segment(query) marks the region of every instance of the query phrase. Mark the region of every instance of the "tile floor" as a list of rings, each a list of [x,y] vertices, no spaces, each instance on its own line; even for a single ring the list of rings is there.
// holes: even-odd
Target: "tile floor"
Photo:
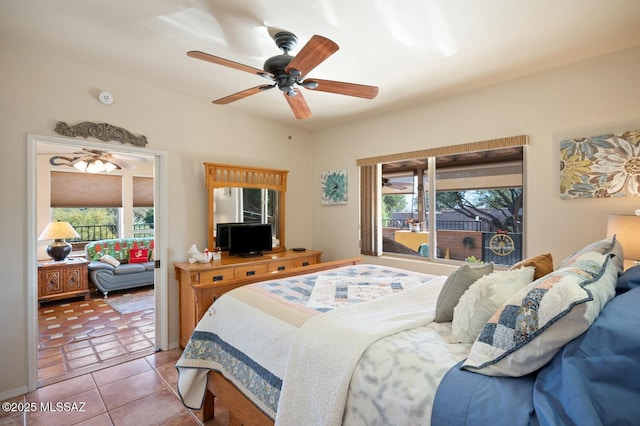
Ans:
[[[160,352],[40,388],[33,392],[7,401],[15,406],[21,405],[35,409],[29,412],[10,412],[0,411],[0,425],[57,426],[80,425],[144,426],[159,425],[203,425],[201,412],[186,409],[178,398],[176,389],[177,375],[175,364],[182,352],[180,349],[164,352]],[[222,408],[216,407],[215,418],[205,424],[221,426],[228,425],[228,413]],[[63,408],[59,411],[51,410],[59,405]]]
[[[91,372],[95,370],[155,353],[154,308],[122,314],[106,303],[101,293],[93,292],[89,300],[78,300],[50,302],[39,308],[38,315],[39,330],[38,353],[38,382],[40,386],[51,384],[55,382]],[[110,293],[109,300],[127,297],[139,299],[153,297],[153,287],[142,288]]]

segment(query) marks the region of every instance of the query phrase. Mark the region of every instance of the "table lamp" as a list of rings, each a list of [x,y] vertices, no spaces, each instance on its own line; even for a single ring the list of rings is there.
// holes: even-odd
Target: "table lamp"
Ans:
[[[74,228],[67,221],[59,221],[55,222],[50,222],[39,237],[38,240],[54,240],[46,249],[48,255],[55,261],[62,261],[69,255],[72,250],[72,245],[63,240],[67,238],[79,238],[80,236]]]
[[[624,270],[639,264],[640,258],[640,216],[628,215],[608,215],[607,237],[612,237],[614,234],[622,247],[624,258]]]

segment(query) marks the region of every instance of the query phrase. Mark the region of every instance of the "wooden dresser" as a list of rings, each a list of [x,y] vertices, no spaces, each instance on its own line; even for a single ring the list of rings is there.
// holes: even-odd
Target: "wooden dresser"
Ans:
[[[183,348],[187,343],[198,322],[216,298],[229,291],[240,286],[282,276],[294,275],[304,273],[308,270],[312,272],[318,268],[311,265],[320,264],[322,252],[311,250],[297,252],[288,250],[280,252],[267,254],[259,257],[244,258],[236,256],[224,256],[219,260],[213,260],[208,263],[178,263],[174,265],[179,287],[180,325],[180,344]]]
[[[55,300],[83,296],[87,301],[90,293],[88,285],[87,266],[90,263],[83,258],[77,258],[56,262],[52,261],[48,262],[43,262],[38,264],[38,301],[39,303]]]

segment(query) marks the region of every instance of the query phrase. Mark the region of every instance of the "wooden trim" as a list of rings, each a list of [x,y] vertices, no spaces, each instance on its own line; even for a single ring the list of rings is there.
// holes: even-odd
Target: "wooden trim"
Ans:
[[[275,279],[280,279],[305,274],[313,273],[323,271],[340,267],[359,264],[363,259],[359,257],[355,257],[353,258],[344,259],[333,261],[316,263],[311,265],[298,267],[284,270],[285,271],[272,271],[259,275],[260,281],[265,281]],[[256,277],[248,277],[246,278],[234,279],[229,285],[235,288],[248,284],[256,283]],[[192,284],[193,289],[208,288],[212,286],[211,283]],[[223,285],[217,285],[218,288],[223,288]]]
[[[286,251],[285,238],[285,199],[288,171],[284,170],[242,166],[205,162],[205,181],[208,193],[208,247],[212,249],[215,245],[214,233],[215,229],[214,213],[215,213],[214,188],[235,187],[269,189],[278,190],[278,237],[281,245],[273,251]]]
[[[240,391],[227,379],[221,373],[214,371],[209,371],[208,376],[207,388],[203,404],[203,424],[214,417],[214,400],[217,400],[221,405],[229,410],[229,425],[239,425],[272,426],[275,422],[268,416]],[[277,274],[278,278],[298,275],[332,269],[344,266],[355,265],[361,262],[363,259],[358,257],[327,262],[289,270]]]
[[[288,171],[284,170],[273,169],[241,166],[211,163],[204,163],[206,172],[206,184],[208,189],[223,187],[237,187],[254,188],[273,189],[279,191],[286,191],[287,179]]]
[[[528,137],[524,135],[515,136],[456,145],[428,149],[380,156],[365,158],[357,160],[357,166],[362,166],[421,158],[426,158],[430,157],[480,151],[519,146],[524,146],[528,144]]]

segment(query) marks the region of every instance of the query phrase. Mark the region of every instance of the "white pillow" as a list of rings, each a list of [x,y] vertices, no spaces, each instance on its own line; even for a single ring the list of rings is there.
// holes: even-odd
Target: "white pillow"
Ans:
[[[510,299],[513,295],[532,282],[536,269],[532,266],[511,270],[497,271],[479,278],[461,297],[459,303],[455,306],[453,314],[451,343],[473,343],[486,323],[500,307]]]
[[[101,256],[99,260],[102,262],[106,263],[114,267],[118,267],[120,264],[120,262],[112,256],[107,254],[106,254],[102,256]]]

